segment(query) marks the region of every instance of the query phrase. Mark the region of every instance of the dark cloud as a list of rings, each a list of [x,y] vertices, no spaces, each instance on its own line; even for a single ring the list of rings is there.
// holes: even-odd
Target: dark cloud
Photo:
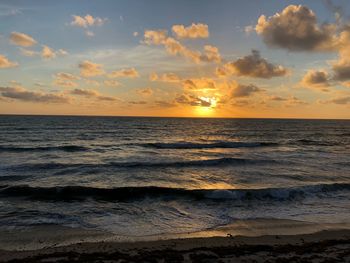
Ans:
[[[218,68],[216,72],[218,76],[230,75],[231,74],[239,76],[244,76],[269,79],[273,77],[277,77],[284,76],[288,73],[287,69],[280,65],[277,65],[270,63],[265,59],[260,56],[260,52],[256,50],[252,50],[252,54],[243,57],[233,62],[225,64],[223,68]]]
[[[46,103],[69,103],[70,99],[70,98],[64,95],[60,94],[50,93],[46,93],[33,91],[29,91],[23,88],[19,87],[0,87],[0,94],[4,97],[13,99],[27,102]]]
[[[333,65],[334,77],[335,80],[343,81],[346,80],[350,80],[350,63],[338,63],[338,64]],[[350,58],[349,57],[349,62],[350,62]]]
[[[329,75],[326,71],[322,70],[309,70],[305,75],[302,80],[301,82],[303,86],[307,87],[320,89],[323,91],[328,91],[327,87],[330,85],[329,82]]]
[[[148,103],[145,101],[130,101],[127,103],[134,105],[144,105]]]
[[[208,107],[212,106],[212,102],[190,94],[183,94],[175,98],[175,102],[179,104],[183,104],[193,106],[197,106]]]
[[[71,91],[70,90],[70,94],[74,95],[90,97],[95,97],[99,96],[99,93],[98,92],[94,90],[79,89],[75,89]]]
[[[232,97],[234,98],[241,97],[247,97],[252,95],[258,92],[264,91],[262,89],[252,84],[246,85],[241,84],[237,84],[237,86],[233,89],[232,93]]]
[[[350,96],[348,96],[344,97],[334,98],[327,101],[323,101],[322,103],[331,103],[335,104],[342,105],[350,104]]]
[[[289,99],[279,96],[271,96],[269,99],[272,101],[282,101],[280,102],[285,101],[286,101]]]
[[[112,101],[110,102],[114,101],[116,101],[120,100],[116,98],[111,96],[100,96],[102,95],[98,96],[97,97],[98,100],[107,101]]]
[[[266,44],[272,47],[284,48],[293,51],[329,50],[334,49],[334,36],[336,32],[336,29],[334,25],[326,24],[319,25],[316,16],[312,10],[305,6],[299,5],[288,5],[283,11],[268,18],[264,15],[261,15],[256,26],[256,31],[263,39]]]
[[[175,107],[177,106],[176,103],[162,100],[157,100],[156,102],[155,100],[155,104],[157,107],[168,108]]]
[[[90,98],[94,98],[99,100],[108,101],[117,101],[118,99],[114,97],[101,95],[100,93],[94,90],[80,89],[75,89],[71,91],[70,90],[70,94],[78,96],[82,96]]]

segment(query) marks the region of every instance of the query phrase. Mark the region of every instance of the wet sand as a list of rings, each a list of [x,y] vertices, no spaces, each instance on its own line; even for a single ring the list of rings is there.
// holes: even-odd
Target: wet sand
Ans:
[[[61,234],[61,240],[68,244],[48,244],[46,239],[41,240],[42,248],[24,250],[15,246],[19,245],[11,242],[17,238],[10,238],[7,249],[0,250],[0,262],[350,262],[350,229],[330,229],[307,234],[291,234],[293,228],[298,230],[298,226],[288,227],[288,221],[284,225],[292,230],[287,234],[252,236],[234,236],[229,233],[223,236],[177,238],[171,239],[127,242],[107,233],[91,231],[86,232],[66,229]],[[56,234],[55,242],[59,242],[60,238]],[[40,237],[40,232],[36,231],[36,237]],[[26,232],[27,238],[33,233]],[[221,232],[227,232],[227,226]],[[68,232],[72,239],[67,239]],[[48,233],[48,228],[42,233]],[[281,230],[271,231],[276,233]],[[0,243],[2,249],[4,243]],[[3,241],[7,237],[2,237]]]

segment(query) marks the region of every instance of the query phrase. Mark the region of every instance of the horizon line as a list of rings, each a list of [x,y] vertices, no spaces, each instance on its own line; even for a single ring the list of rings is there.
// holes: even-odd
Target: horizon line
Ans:
[[[273,119],[288,120],[339,120],[350,121],[350,117],[349,119],[335,118],[308,118],[286,117],[226,117],[194,116],[155,116],[139,115],[141,116],[135,115],[97,115],[63,114],[10,114],[4,114],[0,113],[0,116],[17,116],[40,117],[100,117],[123,118],[163,118],[194,119],[265,119],[269,120]]]

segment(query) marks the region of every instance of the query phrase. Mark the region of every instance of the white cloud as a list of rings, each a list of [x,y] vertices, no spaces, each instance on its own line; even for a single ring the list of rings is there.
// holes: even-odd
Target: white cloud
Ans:
[[[91,15],[88,14],[84,16],[72,15],[73,19],[73,20],[71,23],[72,26],[76,26],[86,28],[93,26],[102,26],[107,20],[107,18],[94,17]]]

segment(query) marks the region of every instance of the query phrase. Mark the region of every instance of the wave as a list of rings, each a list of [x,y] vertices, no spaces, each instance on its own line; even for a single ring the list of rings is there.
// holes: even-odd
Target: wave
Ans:
[[[320,141],[308,139],[301,139],[294,142],[297,144],[305,145],[316,146],[333,146],[341,144],[338,142]]]
[[[96,200],[130,202],[147,198],[163,198],[167,200],[183,198],[199,200],[231,200],[248,201],[261,200],[284,201],[299,199],[309,196],[317,196],[321,198],[323,194],[331,194],[337,191],[350,190],[350,184],[346,183],[336,183],[332,184],[324,184],[285,188],[246,189],[225,189],[221,190],[209,189],[195,189],[195,190],[180,188],[174,188],[150,186],[140,187],[94,188],[96,187],[74,186],[48,187],[33,187],[26,185],[22,185],[10,186],[6,185],[0,186],[0,197],[19,197],[38,200],[68,201],[81,200],[92,198]]]
[[[160,162],[115,162],[91,164],[91,163],[48,163],[40,163],[26,164],[14,166],[7,167],[3,169],[10,170],[48,170],[69,169],[73,168],[88,169],[115,168],[136,168],[134,169],[143,168],[175,168],[198,167],[219,167],[239,165],[269,164],[277,163],[277,161],[273,160],[256,159],[256,160],[251,159],[237,158],[215,158],[217,159],[194,160],[189,160],[169,162],[170,161]]]
[[[160,149],[200,149],[221,148],[251,148],[260,147],[277,146],[278,144],[279,143],[265,142],[231,142],[217,141],[219,142],[205,143],[181,142],[167,143],[148,143],[140,144],[141,146],[146,147]]]
[[[31,147],[27,147],[7,146],[0,146],[0,152],[29,152],[44,151],[42,152],[49,151],[59,151],[72,152],[87,151],[90,149],[89,148],[81,146],[73,145],[66,145],[62,146],[45,146]]]

